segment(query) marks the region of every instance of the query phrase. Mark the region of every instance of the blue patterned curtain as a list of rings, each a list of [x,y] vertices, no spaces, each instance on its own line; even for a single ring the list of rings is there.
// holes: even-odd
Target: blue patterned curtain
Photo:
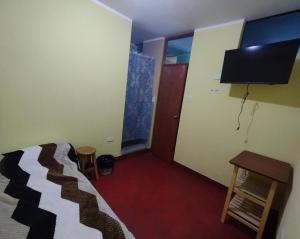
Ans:
[[[123,135],[122,142],[125,142],[133,140],[148,140],[151,123],[152,115],[152,93],[154,72],[155,60],[152,58],[132,51],[130,54],[129,61],[128,78],[127,82],[126,95],[125,108],[123,128]]]

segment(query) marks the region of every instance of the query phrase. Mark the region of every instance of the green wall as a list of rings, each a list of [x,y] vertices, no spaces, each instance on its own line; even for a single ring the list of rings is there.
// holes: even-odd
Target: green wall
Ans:
[[[25,1],[9,0],[2,0],[0,4],[0,130],[0,152],[4,153],[22,147],[55,141],[69,141],[76,146],[91,145],[97,148],[98,153],[110,153],[118,156],[120,151],[129,50],[131,33],[131,21],[125,19],[88,0],[29,0]],[[109,136],[114,137],[114,143],[108,144],[105,139]]]

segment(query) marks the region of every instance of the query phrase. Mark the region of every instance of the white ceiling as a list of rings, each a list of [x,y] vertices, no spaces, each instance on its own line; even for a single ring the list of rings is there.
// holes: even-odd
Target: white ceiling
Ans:
[[[190,31],[197,28],[206,27],[231,21],[241,19],[251,20],[298,9],[300,9],[300,0],[97,0],[128,17],[133,19],[133,30],[132,41],[136,43],[162,36],[168,36],[179,33]]]

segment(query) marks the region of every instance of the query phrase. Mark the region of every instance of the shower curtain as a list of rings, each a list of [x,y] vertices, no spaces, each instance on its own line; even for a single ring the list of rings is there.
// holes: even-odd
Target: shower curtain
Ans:
[[[152,96],[153,82],[155,62],[154,58],[143,55],[133,51],[130,52],[129,61],[128,76],[126,92],[124,119],[123,128],[122,143],[131,141],[136,140],[147,142],[149,135],[151,125],[152,113]]]

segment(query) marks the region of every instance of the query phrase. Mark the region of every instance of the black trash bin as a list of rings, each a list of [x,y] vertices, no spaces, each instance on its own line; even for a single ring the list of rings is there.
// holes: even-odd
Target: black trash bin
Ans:
[[[107,175],[112,173],[113,168],[115,160],[115,157],[111,155],[102,155],[97,158],[97,164],[100,169],[100,173],[103,175]]]

